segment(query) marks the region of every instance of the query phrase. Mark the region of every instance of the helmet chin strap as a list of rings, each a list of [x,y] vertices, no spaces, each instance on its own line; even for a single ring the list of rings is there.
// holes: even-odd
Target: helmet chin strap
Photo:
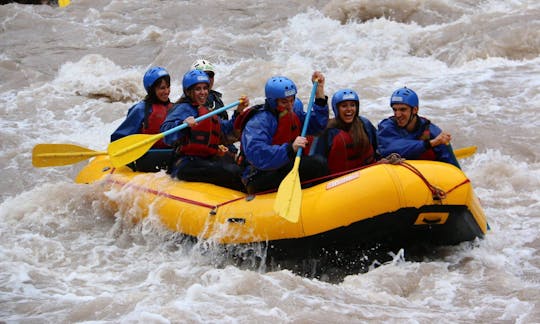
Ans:
[[[416,116],[416,114],[413,114],[412,111],[413,108],[411,108],[411,114],[406,124],[402,127],[400,128],[406,129],[411,122]]]

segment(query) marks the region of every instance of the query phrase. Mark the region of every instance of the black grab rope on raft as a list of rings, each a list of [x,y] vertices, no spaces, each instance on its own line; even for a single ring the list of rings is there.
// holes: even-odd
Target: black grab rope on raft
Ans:
[[[432,199],[436,201],[440,201],[446,198],[447,192],[431,184],[423,175],[419,170],[410,164],[406,162],[406,159],[402,158],[399,154],[393,153],[388,156],[380,161],[380,163],[386,163],[396,165],[400,165],[408,169],[420,178],[426,185],[432,194]],[[453,190],[457,187],[455,187],[450,190]]]
[[[441,200],[446,198],[448,194],[461,186],[470,182],[470,179],[467,178],[463,181],[447,191],[445,191],[429,183],[429,181],[424,177],[420,171],[410,164],[404,161],[406,160],[403,159],[398,163],[410,170],[421,178],[427,186],[431,192],[434,200]]]
[[[419,170],[410,164],[406,162],[406,160],[396,153],[393,153],[388,156],[380,161],[382,163],[386,163],[396,165],[400,165],[408,169],[420,178],[426,185],[432,194],[432,199],[435,201],[440,201],[445,198],[446,198],[447,194],[445,191],[431,184],[423,175]]]

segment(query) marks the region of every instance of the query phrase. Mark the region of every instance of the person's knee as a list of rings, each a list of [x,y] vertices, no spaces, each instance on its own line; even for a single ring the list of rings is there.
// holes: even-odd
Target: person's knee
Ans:
[[[222,167],[224,171],[232,176],[237,177],[241,177],[242,170],[241,169],[238,165],[234,164],[230,163],[232,164],[226,164]]]

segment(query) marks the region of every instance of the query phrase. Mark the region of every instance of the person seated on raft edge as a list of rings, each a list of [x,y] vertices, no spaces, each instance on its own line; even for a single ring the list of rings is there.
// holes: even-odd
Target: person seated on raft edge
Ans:
[[[449,133],[443,131],[437,126],[424,117],[418,116],[419,104],[419,100],[417,94],[412,90],[406,87],[395,90],[392,94],[390,100],[390,105],[395,115],[382,120],[378,125],[377,137],[379,154],[384,157],[396,152],[403,158],[415,160],[434,160],[449,163],[459,168],[461,168],[450,145],[451,137]]]
[[[156,66],[148,69],[144,75],[143,80],[143,85],[147,93],[144,99],[131,107],[128,111],[126,118],[116,130],[110,135],[111,142],[130,135],[137,134],[158,134],[162,123],[165,119],[172,106],[169,98],[171,81],[170,76],[166,69],[162,67]],[[158,140],[147,153],[135,161],[127,164],[133,171],[150,172],[157,172],[163,169],[166,170],[171,162],[173,150],[162,140]]]
[[[209,88],[209,94],[205,106],[211,111],[221,108],[225,105],[222,100],[222,93],[217,91],[213,89],[215,78],[215,69],[213,64],[209,61],[205,59],[198,59],[192,63],[191,70],[200,70],[204,72],[208,75],[210,83]],[[233,144],[240,140],[236,133],[232,132],[224,139],[226,143],[225,143],[228,149],[224,156],[225,156],[233,160],[235,160],[238,152],[238,148]],[[219,113],[218,115],[221,119],[228,120],[229,118],[227,111]]]
[[[297,87],[293,81],[283,76],[275,76],[268,79],[265,86],[265,95],[266,99],[264,104],[249,108],[249,117],[245,118],[241,135],[240,158],[246,167],[242,176],[242,180],[246,187],[248,194],[252,194],[278,188],[281,182],[292,169],[297,151],[300,147],[305,148],[307,143],[306,137],[300,136],[306,114],[302,108],[303,104],[296,104]],[[316,134],[324,130],[328,121],[328,115],[327,98],[324,94],[324,76],[320,71],[315,71],[312,76],[312,82],[318,80],[316,96],[312,110],[312,115],[308,123],[307,134]],[[301,181],[322,177],[328,174],[327,167],[324,160],[316,156],[303,156],[300,161],[299,172]]]
[[[340,89],[334,93],[331,103],[335,118],[329,120],[326,130],[319,136],[315,138],[309,155],[320,155],[327,160],[329,170],[331,174],[340,173],[377,162],[377,151],[376,127],[366,118],[360,115],[360,103],[358,94],[353,89]]]
[[[210,80],[205,72],[198,70],[189,70],[183,77],[182,85],[184,95],[178,100],[170,111],[161,127],[161,133],[187,122],[189,127],[165,136],[165,143],[175,147],[176,156],[175,161],[171,168],[171,177],[186,181],[210,183],[240,191],[244,191],[244,187],[241,181],[241,169],[235,162],[223,157],[226,147],[223,147],[222,138],[232,132],[235,115],[241,113],[249,104],[249,100],[246,96],[242,96],[232,120],[223,120],[215,115],[196,123],[194,118],[210,113],[205,105],[209,92]]]

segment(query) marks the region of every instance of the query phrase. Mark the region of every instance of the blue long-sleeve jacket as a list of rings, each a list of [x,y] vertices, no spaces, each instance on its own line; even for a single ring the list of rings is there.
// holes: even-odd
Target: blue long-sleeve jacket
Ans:
[[[437,137],[442,131],[439,127],[424,118],[419,117],[417,126],[414,131],[409,133],[407,130],[398,126],[393,117],[389,117],[381,121],[378,126],[377,136],[379,153],[383,158],[393,153],[397,153],[402,157],[408,159],[418,159],[427,149],[423,141],[420,138],[428,122],[429,126],[430,139]],[[450,145],[437,145],[439,146],[433,147],[437,160],[455,165],[456,167],[460,168]]]
[[[242,132],[241,141],[242,149],[248,162],[257,169],[262,170],[275,170],[282,167],[291,161],[291,156],[292,149],[291,144],[287,143],[279,145],[272,145],[272,139],[278,127],[278,120],[275,114],[267,107],[265,107],[251,117],[247,122],[245,127]],[[321,106],[314,104],[308,125],[307,131],[307,135],[316,134],[324,130],[328,121],[328,110],[327,106]],[[301,124],[303,124],[307,113],[303,111],[302,106],[295,104],[293,110],[299,118]],[[244,174],[249,171],[247,167]]]
[[[111,142],[130,135],[138,134],[144,121],[145,113],[145,101],[141,101],[131,107],[128,111],[126,118],[114,132],[110,135]]]

